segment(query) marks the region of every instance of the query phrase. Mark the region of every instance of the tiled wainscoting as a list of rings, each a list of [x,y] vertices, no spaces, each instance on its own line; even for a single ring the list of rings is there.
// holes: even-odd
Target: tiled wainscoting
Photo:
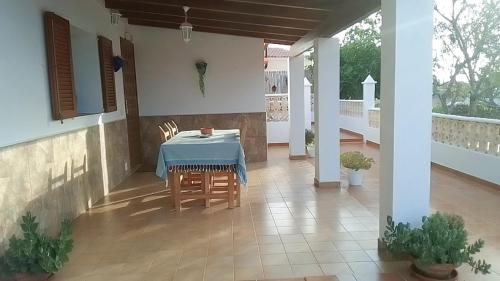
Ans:
[[[151,171],[155,170],[160,143],[160,132],[157,125],[165,121],[174,120],[178,125],[180,130],[195,130],[204,127],[213,127],[217,129],[229,129],[240,128],[241,122],[245,117],[248,121],[247,133],[244,148],[247,162],[267,161],[266,112],[258,112],[256,113],[242,113],[220,114],[181,115],[161,116],[141,116],[141,128],[144,151],[144,165],[143,169]]]
[[[0,213],[0,253],[6,245],[8,238],[19,231],[18,225],[21,216],[27,211],[32,211],[39,219],[41,228],[50,232],[58,230],[59,222],[64,218],[74,218],[85,211],[95,202],[102,198],[114,187],[122,181],[130,174],[126,120],[121,120],[98,126],[94,126],[7,147],[0,148],[0,205],[2,209]]]

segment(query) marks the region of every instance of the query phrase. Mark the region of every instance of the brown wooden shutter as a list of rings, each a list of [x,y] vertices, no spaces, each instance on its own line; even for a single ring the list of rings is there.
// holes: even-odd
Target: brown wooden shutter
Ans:
[[[48,67],[49,81],[51,94],[52,110],[53,118],[57,120],[74,117],[78,115],[74,87],[71,42],[70,28],[69,21],[51,12],[44,13]]]
[[[112,41],[100,35],[98,38],[99,53],[101,74],[101,80],[103,100],[104,111],[109,112],[116,111],[117,109],[115,82],[113,64],[113,54]]]

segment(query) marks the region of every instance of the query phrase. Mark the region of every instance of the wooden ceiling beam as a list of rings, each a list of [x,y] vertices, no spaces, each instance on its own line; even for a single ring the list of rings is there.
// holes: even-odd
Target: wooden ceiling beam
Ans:
[[[205,26],[199,26],[193,25],[193,31],[224,34],[231,35],[251,37],[273,40],[277,40],[290,42],[294,42],[300,39],[300,36],[285,35],[277,34],[264,33],[260,32],[248,31],[226,28],[209,27]],[[179,29],[179,25],[177,23],[173,23],[158,21],[141,19],[129,18],[129,24],[136,25],[148,26],[168,28],[173,29]]]
[[[312,21],[297,20],[289,19],[264,17],[252,15],[238,14],[233,14],[229,13],[203,10],[193,10],[189,12],[189,18],[210,19],[216,19],[221,21],[260,25],[300,29],[307,30],[311,30],[317,26],[318,22]],[[139,7],[133,3],[121,2],[114,2],[112,7],[123,13],[130,11],[133,11],[146,13],[167,15],[184,16],[182,9],[177,7],[152,4],[145,4]]]
[[[306,9],[293,7],[288,7],[269,5],[265,5],[248,2],[236,2],[224,0],[106,0],[106,8],[117,8],[116,4],[125,3],[129,3],[133,5],[138,9],[143,5],[152,4],[176,7],[180,9],[181,6],[189,6],[192,11],[199,10],[204,10],[229,13],[235,14],[252,15],[263,17],[269,17],[295,19],[315,21],[320,21],[327,17],[330,11]]]
[[[266,26],[232,22],[230,23],[218,20],[206,19],[190,18],[189,22],[195,26],[200,27],[224,28],[228,28],[245,31],[256,32],[271,34],[275,34],[297,36],[302,37],[309,31],[305,30],[284,28],[282,27],[272,27]],[[139,12],[132,12],[124,11],[123,16],[127,18],[158,21],[159,22],[175,23],[179,25],[185,20],[182,16],[170,15],[151,14]]]
[[[312,47],[313,43],[316,38],[326,38],[334,36],[336,34],[380,9],[381,5],[381,0],[350,0],[341,2],[333,12],[318,26],[292,45],[290,51],[290,56],[296,56]]]
[[[331,11],[335,5],[339,1],[333,0],[226,0],[232,2],[242,2],[256,4],[261,5],[276,6],[280,7],[297,8],[305,9],[324,10]]]

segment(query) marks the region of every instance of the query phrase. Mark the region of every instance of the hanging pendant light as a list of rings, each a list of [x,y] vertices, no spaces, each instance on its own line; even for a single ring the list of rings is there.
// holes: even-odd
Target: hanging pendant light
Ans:
[[[187,20],[187,14],[190,8],[187,6],[183,6],[183,7],[185,18],[184,22],[180,25],[180,28],[182,33],[182,37],[183,39],[186,43],[190,41],[191,39],[191,35],[193,27]]]
[[[121,16],[122,16],[120,12],[117,10],[110,10],[110,12],[111,24],[116,26],[117,25],[119,24]]]

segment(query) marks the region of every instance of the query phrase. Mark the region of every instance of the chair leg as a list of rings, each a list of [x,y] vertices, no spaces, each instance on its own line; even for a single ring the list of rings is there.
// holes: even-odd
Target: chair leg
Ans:
[[[232,209],[233,207],[234,209],[234,184],[235,186],[234,177],[234,173],[230,172],[229,174],[228,172],[228,208]]]
[[[239,207],[240,207],[241,203],[241,187],[239,181],[237,181],[236,188],[236,194],[237,198],[236,199],[236,206]]]

